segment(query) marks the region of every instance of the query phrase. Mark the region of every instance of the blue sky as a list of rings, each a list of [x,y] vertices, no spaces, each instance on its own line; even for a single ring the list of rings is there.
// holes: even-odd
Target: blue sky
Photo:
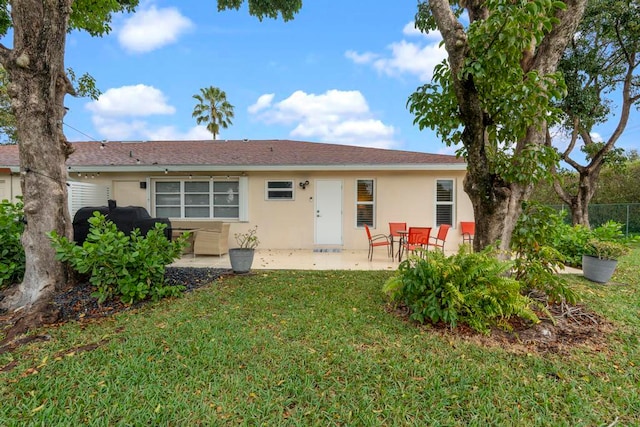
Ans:
[[[221,131],[217,139],[293,139],[437,153],[453,153],[429,130],[419,131],[406,107],[407,98],[421,85],[430,80],[432,68],[446,56],[437,36],[420,34],[412,26],[417,5],[414,1],[317,0],[304,2],[302,10],[294,20],[286,23],[267,19],[261,22],[245,10],[217,12],[215,0],[142,0],[136,14],[115,16],[112,33],[102,38],[93,38],[85,33],[72,32],[67,39],[66,65],[79,74],[87,72],[95,78],[102,95],[98,101],[67,96],[66,136],[70,140],[131,140],[210,139],[211,135],[190,116],[196,101],[191,97],[204,87],[215,86],[225,91],[229,102],[236,108],[233,125]],[[639,147],[640,126],[636,110],[619,145],[626,149]],[[610,131],[606,125],[595,131],[606,137]]]

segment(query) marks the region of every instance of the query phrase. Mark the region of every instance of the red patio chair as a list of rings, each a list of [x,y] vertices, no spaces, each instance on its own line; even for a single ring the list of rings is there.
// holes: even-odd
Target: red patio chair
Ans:
[[[391,252],[393,257],[395,253],[394,246],[397,241],[398,245],[398,255],[401,248],[400,246],[401,242],[403,236],[397,232],[400,231],[407,231],[407,222],[390,222],[389,224],[390,232],[389,237],[391,244]]]
[[[441,224],[439,228],[436,236],[431,236],[428,246],[433,247],[437,249],[440,248],[444,254],[445,243],[448,232],[451,226],[447,224]]]
[[[475,233],[475,222],[460,222],[461,233],[463,238],[463,243],[469,243],[472,247],[473,245],[473,241]]]
[[[377,234],[372,236],[369,226],[365,224],[364,226],[366,231],[369,244],[369,249],[368,258],[371,262],[373,254],[373,247],[386,246],[387,248],[388,256],[390,255],[391,243],[388,236],[384,234]]]
[[[421,251],[424,256],[429,242],[429,236],[431,231],[431,227],[409,227],[408,235],[406,240],[403,244],[402,249],[407,251],[407,253],[412,252]],[[399,256],[399,262],[402,255],[400,251]]]

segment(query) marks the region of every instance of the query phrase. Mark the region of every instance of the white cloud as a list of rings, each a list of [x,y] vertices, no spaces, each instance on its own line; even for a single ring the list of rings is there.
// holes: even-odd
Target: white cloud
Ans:
[[[148,126],[147,122],[140,120],[131,120],[111,118],[97,116],[93,116],[92,121],[95,128],[103,139],[112,140],[124,140],[145,139],[142,135]]]
[[[213,138],[212,134],[204,126],[198,125],[185,132],[181,132],[173,126],[163,126],[156,129],[145,129],[146,139],[151,140],[208,140]],[[217,135],[218,140],[221,135]]]
[[[179,36],[194,26],[190,20],[181,14],[177,8],[168,8],[158,9],[152,5],[151,7],[139,11],[126,21],[123,27],[118,34],[118,39],[121,45],[128,51],[134,53],[143,53],[148,52],[172,43],[176,42]]]
[[[390,58],[382,58],[373,62],[373,66],[378,70],[391,76],[395,76],[403,73],[407,73],[415,75],[419,77],[421,81],[427,81],[431,79],[434,67],[446,57],[445,51],[436,45],[431,44],[422,47],[417,44],[407,42],[403,41],[391,45],[392,54]]]
[[[330,90],[322,94],[308,94],[302,91],[296,91],[287,98],[279,102],[273,103],[273,96],[265,103],[262,95],[252,107],[260,103],[261,108],[249,112],[256,115],[257,119],[266,123],[294,126],[289,135],[296,138],[315,139],[324,142],[384,148],[392,148],[395,144],[393,137],[395,132],[394,128],[373,117],[365,98],[359,91],[350,91]]]
[[[428,81],[432,78],[434,66],[440,63],[447,55],[444,47],[439,46],[442,39],[441,34],[436,31],[425,34],[414,28],[414,22],[409,22],[403,29],[403,35],[412,36],[420,35],[424,36],[420,41],[416,42],[401,41],[392,43],[388,47],[391,53],[387,55],[371,52],[360,53],[350,50],[345,52],[345,56],[357,64],[369,64],[380,72],[392,76],[398,76],[404,74],[416,75],[421,81]]]
[[[212,139],[212,134],[203,126],[196,126],[183,132],[172,126],[161,125],[161,126],[154,125],[144,120],[121,118],[108,118],[97,116],[92,117],[93,124],[102,139],[117,141],[123,141],[140,140],[147,141],[170,140],[205,140]]]
[[[96,100],[87,104],[86,108],[98,116],[146,116],[160,114],[175,114],[175,108],[167,103],[166,98],[162,92],[154,87],[139,84],[134,86],[125,86],[118,88],[113,88],[109,89]]]
[[[256,102],[252,105],[248,107],[248,113],[255,114],[260,111],[266,108],[270,107],[275,94],[265,94],[260,96]]]
[[[415,27],[415,22],[412,21],[408,23],[403,27],[402,33],[407,36],[418,36],[423,34],[420,30]]]
[[[159,89],[149,86],[139,84],[134,86],[125,86],[117,88],[111,88],[101,95],[97,101],[93,101],[86,104],[86,108],[92,112],[92,122],[100,137],[109,140],[194,140],[211,139],[213,135],[203,126],[196,126],[184,132],[177,129],[173,126],[152,124],[145,118],[160,115],[173,115],[177,109],[168,103],[165,95]]]
[[[370,63],[377,59],[379,55],[369,52],[361,54],[351,50],[345,51],[345,57],[352,60],[355,64],[365,64]]]

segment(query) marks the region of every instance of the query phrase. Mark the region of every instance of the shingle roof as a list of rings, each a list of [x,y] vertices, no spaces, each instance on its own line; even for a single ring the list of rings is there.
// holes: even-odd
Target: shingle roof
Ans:
[[[95,167],[102,170],[118,167],[133,167],[137,170],[145,170],[152,165],[156,170],[160,167],[173,167],[177,169],[199,166],[204,166],[215,169],[234,168],[256,169],[282,167],[289,169],[296,167],[338,168],[343,169],[350,167],[370,168],[384,166],[400,166],[404,168],[413,165],[420,169],[430,165],[434,169],[445,168],[464,169],[464,160],[448,155],[415,152],[288,140],[214,140],[209,141],[168,141],[122,142],[76,142],[72,143],[75,150],[66,163],[70,167]],[[19,166],[18,147],[14,146],[0,146],[0,167]]]

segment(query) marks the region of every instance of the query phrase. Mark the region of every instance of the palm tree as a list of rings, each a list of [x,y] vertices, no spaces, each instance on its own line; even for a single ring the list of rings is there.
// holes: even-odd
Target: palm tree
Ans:
[[[193,109],[192,117],[196,118],[197,124],[205,123],[207,129],[212,133],[214,141],[219,133],[220,127],[225,129],[232,124],[231,120],[234,116],[234,106],[227,101],[225,92],[216,87],[210,86],[209,88],[200,88],[200,94],[192,95],[198,102]]]

